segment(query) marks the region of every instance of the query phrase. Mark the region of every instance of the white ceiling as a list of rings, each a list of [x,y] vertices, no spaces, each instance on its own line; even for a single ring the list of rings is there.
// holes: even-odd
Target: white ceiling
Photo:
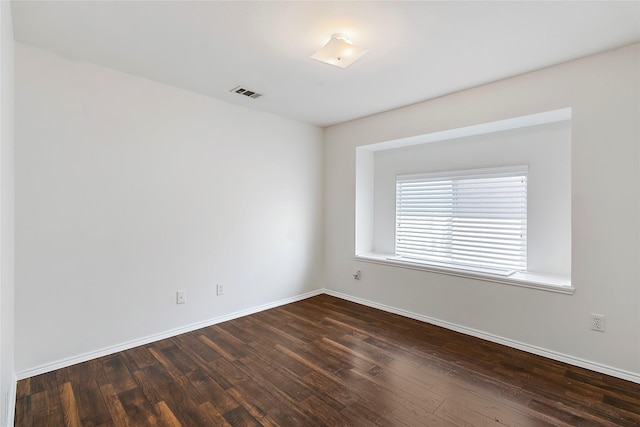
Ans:
[[[112,68],[238,104],[322,126],[327,126],[399,107],[632,43],[640,40],[640,1],[559,2],[461,2],[399,1],[377,2],[204,1],[108,1],[104,2],[14,1],[12,5],[16,41],[54,51],[66,56]],[[369,53],[349,68],[344,70],[308,58],[327,41],[332,33],[348,32],[355,45],[369,49]],[[253,99],[228,92],[239,84],[263,94],[263,98]]]

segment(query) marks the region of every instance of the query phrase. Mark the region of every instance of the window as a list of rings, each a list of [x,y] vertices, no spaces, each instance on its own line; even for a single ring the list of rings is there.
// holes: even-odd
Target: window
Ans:
[[[452,268],[506,276],[527,269],[527,166],[508,167],[413,175],[398,176],[396,182],[396,230],[395,253],[402,258],[447,268]]]

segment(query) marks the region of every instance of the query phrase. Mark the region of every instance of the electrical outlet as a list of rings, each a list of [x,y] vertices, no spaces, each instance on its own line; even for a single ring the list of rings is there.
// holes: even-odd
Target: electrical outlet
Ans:
[[[217,284],[216,290],[216,294],[217,296],[221,296],[224,295],[224,285],[220,284]]]
[[[606,331],[605,330],[605,315],[595,314],[591,313],[591,330],[602,332]]]
[[[176,304],[182,304],[186,303],[186,291],[177,291],[176,294]]]

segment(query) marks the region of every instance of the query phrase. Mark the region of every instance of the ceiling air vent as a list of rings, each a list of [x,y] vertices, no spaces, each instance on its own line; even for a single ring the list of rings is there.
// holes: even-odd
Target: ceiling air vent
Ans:
[[[240,86],[238,86],[234,88],[229,92],[234,92],[238,94],[242,95],[255,99],[259,98],[263,95],[261,94],[256,92],[245,88]]]

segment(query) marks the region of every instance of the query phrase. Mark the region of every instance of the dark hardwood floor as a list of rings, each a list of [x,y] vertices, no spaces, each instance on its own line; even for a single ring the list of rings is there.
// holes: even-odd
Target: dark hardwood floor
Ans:
[[[16,409],[16,426],[497,426],[640,426],[640,385],[543,358],[322,294],[315,297],[20,381]]]

